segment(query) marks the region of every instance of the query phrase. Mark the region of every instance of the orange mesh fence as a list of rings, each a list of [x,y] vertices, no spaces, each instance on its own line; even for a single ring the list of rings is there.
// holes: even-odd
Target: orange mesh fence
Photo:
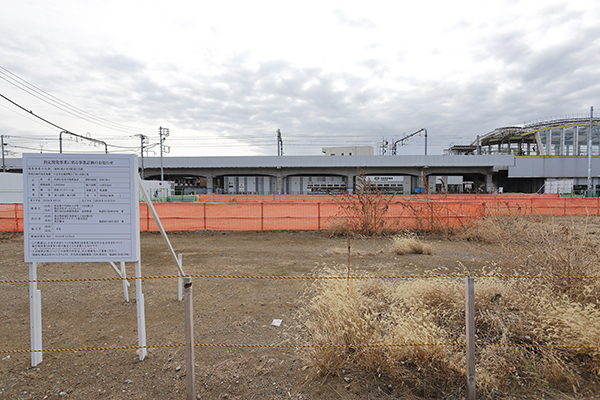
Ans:
[[[537,212],[533,211],[532,198],[510,198],[495,198],[485,202],[487,209],[488,215],[528,215]],[[561,199],[548,198],[551,202]]]
[[[267,194],[259,195],[255,195],[249,194],[245,195],[239,194],[240,195],[228,194],[206,194],[196,196],[198,202],[240,202],[244,203],[251,202],[269,202],[292,203],[305,202],[314,203],[335,201],[335,195],[314,195],[310,194],[288,195]]]
[[[325,230],[338,219],[343,202],[341,197],[325,195],[304,195],[304,201],[293,201],[303,196],[257,195],[242,195],[237,197],[224,196],[223,201],[190,203],[184,202],[158,203],[154,204],[163,226],[168,231],[201,230]],[[461,227],[488,215],[600,215],[600,198],[561,198],[556,195],[511,195],[428,195],[394,196],[389,204],[389,209],[385,217],[390,227],[398,229],[417,229],[430,230]],[[0,231],[7,232],[23,231],[23,204],[0,204]],[[140,202],[140,231],[158,231],[157,226],[146,204]]]
[[[5,232],[16,232],[23,231],[23,204],[0,204],[0,231]]]
[[[484,217],[486,208],[484,203],[450,201],[417,201],[399,202],[391,203],[386,218],[389,222],[389,226],[396,229],[406,229],[437,230],[447,228],[455,228],[462,227],[471,223],[476,220]]]

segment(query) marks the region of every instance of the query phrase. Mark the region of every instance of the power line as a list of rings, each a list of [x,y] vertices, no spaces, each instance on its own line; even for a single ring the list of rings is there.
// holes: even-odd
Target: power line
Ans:
[[[143,129],[112,122],[100,117],[98,117],[52,95],[32,84],[15,74],[0,65],[0,78],[17,88],[69,114],[95,124],[106,128],[123,132],[137,132],[144,131],[149,132],[154,130],[147,129]]]
[[[0,95],[0,96],[19,108],[25,111],[48,124],[53,126],[63,131],[67,129],[65,129],[41,117],[34,113],[30,110],[28,110],[10,99],[5,96],[1,94]]]
[[[32,111],[27,109],[5,96],[0,93],[0,96],[14,105],[33,116],[52,126],[57,128],[65,132],[74,134],[60,126],[55,124],[36,114]],[[136,148],[124,146],[112,145],[105,143],[106,146],[132,151]],[[46,140],[41,138],[37,138],[33,140]],[[21,138],[23,137],[17,136],[12,136]]]

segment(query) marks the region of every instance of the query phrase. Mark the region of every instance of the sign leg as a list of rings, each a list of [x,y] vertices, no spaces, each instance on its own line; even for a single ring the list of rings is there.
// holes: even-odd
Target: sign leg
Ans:
[[[123,279],[123,283],[124,297],[125,302],[129,302],[128,286],[128,282],[126,279],[125,281],[126,275],[125,261],[121,261],[120,264],[121,271],[121,275]]]
[[[42,348],[42,331],[41,308],[41,291],[37,289],[37,282],[30,282],[29,285],[30,311],[30,324],[31,346],[31,350],[39,350],[41,351],[31,353],[31,365],[34,367],[41,363],[43,357]],[[37,262],[29,262],[29,280],[37,280]]]
[[[144,296],[142,292],[142,279],[136,279],[136,302],[137,310],[138,332],[138,345],[143,347],[139,349],[139,359],[144,360],[146,356],[147,352],[146,345],[146,334],[145,317]],[[141,261],[137,260],[135,264],[135,278],[141,278]]]

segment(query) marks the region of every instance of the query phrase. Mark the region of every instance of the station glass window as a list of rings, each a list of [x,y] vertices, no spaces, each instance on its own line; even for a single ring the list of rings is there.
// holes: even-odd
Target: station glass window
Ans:
[[[574,140],[575,128],[573,127],[567,127],[569,128],[565,128],[564,135],[564,155],[569,156],[575,155],[574,150]]]
[[[576,155],[588,155],[588,139],[589,127],[583,126],[578,126],[578,154]]]

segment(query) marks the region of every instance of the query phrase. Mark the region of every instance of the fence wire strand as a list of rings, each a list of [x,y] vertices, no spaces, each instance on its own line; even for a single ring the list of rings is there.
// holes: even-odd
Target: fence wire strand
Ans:
[[[195,347],[241,348],[363,348],[406,347],[445,346],[465,346],[466,342],[448,342],[444,343],[411,343],[389,344],[324,344],[320,345],[316,344],[234,344],[220,343],[216,344],[212,343],[194,343]],[[0,354],[11,353],[60,352],[74,352],[97,351],[122,350],[154,349],[180,347],[184,347],[186,344],[164,344],[160,345],[132,346],[82,348],[62,349],[15,350],[0,350]],[[552,348],[575,349],[598,349],[600,346],[566,345],[538,344],[498,343],[476,342],[475,344],[481,346],[487,346],[533,348]]]
[[[61,279],[15,280],[0,280],[0,283],[32,283],[83,282],[108,281],[166,279],[190,277],[195,278],[238,279],[252,279],[275,280],[281,279],[294,280],[335,280],[386,279],[422,279],[475,277],[481,278],[518,279],[598,279],[600,276],[551,276],[539,275],[535,276],[523,275],[469,274],[414,275],[376,276],[266,276],[240,275],[218,275],[190,274],[188,275],[166,275],[162,276],[95,278]],[[368,348],[401,347],[438,346],[465,346],[466,342],[448,342],[446,343],[412,343],[390,344],[257,344],[203,344],[195,343],[194,347],[261,348]],[[182,347],[186,344],[165,344],[161,345],[104,347],[61,349],[23,350],[0,350],[0,354],[13,353],[58,352],[73,352],[123,350]],[[495,343],[477,342],[476,345],[483,346],[534,348],[588,349],[598,349],[600,346],[564,345],[523,343]]]
[[[471,276],[477,278],[519,279],[600,279],[600,276],[563,276],[541,275],[509,275],[487,274],[452,274],[430,275],[401,275],[379,276],[266,276],[244,275],[218,275],[196,274],[188,274],[184,275],[145,276],[141,277],[127,277],[87,278],[65,279],[9,280],[0,280],[0,284],[5,283],[47,283],[70,282],[89,282],[106,281],[139,280],[167,279],[188,277],[193,278],[232,279],[287,280],[351,280],[374,279],[425,279],[448,278],[463,278]]]

